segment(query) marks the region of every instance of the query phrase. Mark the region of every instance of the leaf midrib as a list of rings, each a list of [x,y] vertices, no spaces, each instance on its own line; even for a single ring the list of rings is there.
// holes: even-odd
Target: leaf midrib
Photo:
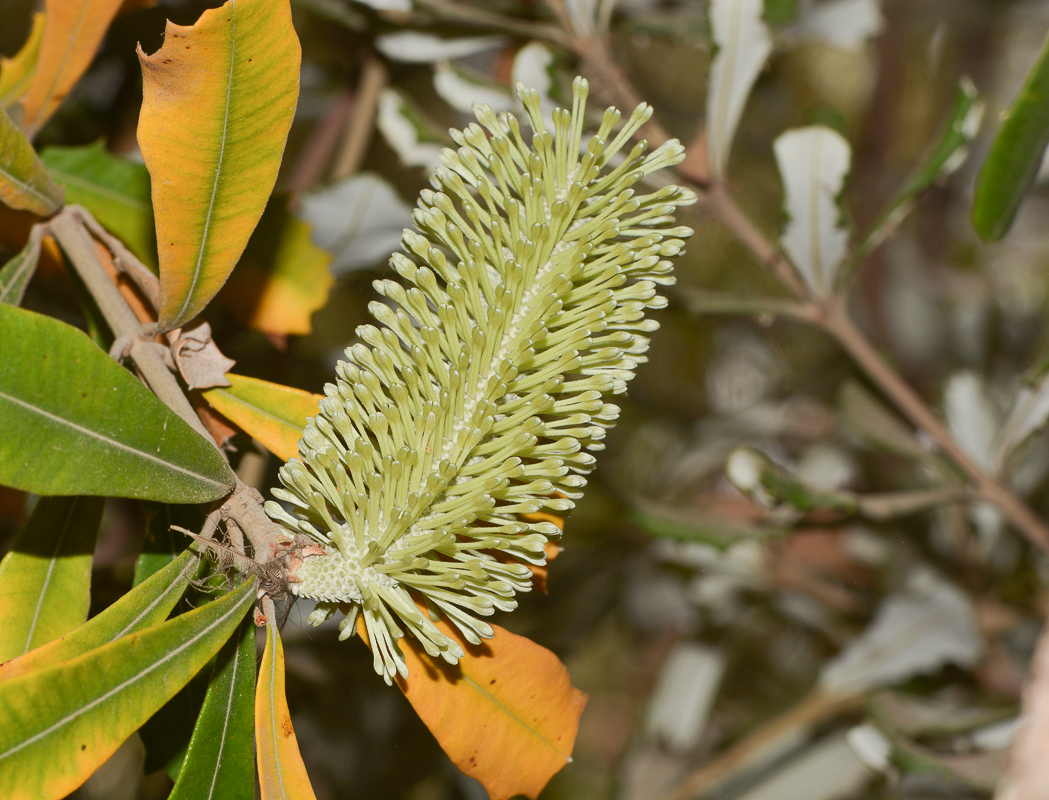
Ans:
[[[0,391],[0,401],[4,400],[45,418],[49,421],[68,428],[101,442],[115,449],[120,450],[187,476],[198,482],[218,488],[226,488],[226,484],[207,477],[195,471],[158,457],[150,453],[143,451],[42,409],[13,396]]]
[[[71,723],[94,708],[143,678],[200,641],[214,629],[224,623],[232,615],[243,611],[242,605],[245,598],[243,598],[205,628],[177,647],[169,651],[163,656],[145,669],[59,720],[44,730],[20,742],[6,751],[0,753],[0,762],[5,759],[32,745],[36,742],[49,736],[57,730]]]
[[[219,186],[222,176],[225,152],[227,144],[234,71],[236,59],[236,1],[231,0],[230,29],[230,49],[229,72],[227,80],[225,104],[219,149],[207,212],[205,216],[203,229],[196,263],[192,271],[189,284],[181,305],[173,318],[175,322],[184,321],[183,316],[194,301],[196,288],[199,283],[206,251],[209,239],[210,227]]]
[[[32,618],[30,623],[25,645],[22,653],[24,654],[29,651],[44,602],[58,558],[58,554],[69,531],[71,520],[78,506],[78,500],[73,500],[70,504],[68,512],[63,523],[52,553]]]

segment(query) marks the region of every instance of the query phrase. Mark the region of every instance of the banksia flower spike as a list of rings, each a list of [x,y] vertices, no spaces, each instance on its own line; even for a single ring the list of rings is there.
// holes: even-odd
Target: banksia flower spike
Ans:
[[[459,150],[448,150],[413,216],[417,229],[403,232],[404,253],[390,261],[400,279],[374,283],[384,300],[369,307],[381,327],[361,326],[315,416],[304,428],[298,454],[279,471],[284,488],[273,491],[294,513],[271,501],[265,508],[276,521],[318,543],[294,570],[290,591],[319,601],[309,621],[315,625],[344,609],[341,639],[353,635],[358,615],[363,615],[378,672],[387,679],[408,673],[396,639],[408,633],[432,656],[456,663],[463,649],[434,626],[432,618],[443,617],[473,644],[493,634],[481,617],[516,607],[515,594],[530,589],[531,574],[525,564],[545,564],[545,544],[561,533],[554,523],[522,519],[539,510],[562,514],[571,508],[620,409],[606,398],[623,392],[648,347],[647,335],[658,326],[644,312],[666,305],[655,286],[671,284],[669,257],[679,253],[690,229],[672,226],[674,207],[695,202],[693,193],[673,185],[643,194],[632,189],[649,173],[681,160],[683,148],[674,140],[646,155],[645,143],[626,148],[652,110],[642,104],[616,133],[620,113],[609,108],[581,154],[587,81],[575,79],[572,109],[553,111],[553,131],[544,126],[538,93],[517,89],[534,132],[528,145],[516,118],[482,106],[475,111],[479,123],[452,134]]]

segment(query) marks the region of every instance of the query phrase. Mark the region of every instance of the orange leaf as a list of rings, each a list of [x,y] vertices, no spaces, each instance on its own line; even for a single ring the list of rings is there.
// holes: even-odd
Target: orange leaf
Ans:
[[[546,558],[546,563],[540,565],[524,564],[533,573],[533,588],[542,593],[547,594],[548,563],[556,558],[564,548],[554,542],[547,542],[545,546]],[[520,515],[522,519],[534,522],[548,521],[554,523],[563,533],[564,529],[564,518],[548,512],[540,512]]]
[[[210,389],[202,393],[205,399],[220,413],[285,461],[297,454],[297,445],[307,418],[317,413],[321,396],[290,387],[253,378],[227,373],[232,386]]]
[[[66,97],[90,64],[112,20],[122,4],[122,0],[47,0],[45,7],[45,24],[35,72],[22,103],[23,114],[22,126],[30,138],[38,131]]]
[[[250,328],[271,334],[308,334],[311,329],[311,315],[327,302],[329,291],[334,281],[329,268],[333,256],[314,244],[311,238],[310,225],[293,216],[283,201],[270,203],[220,298],[239,320]]]
[[[533,574],[532,585],[535,590],[545,594],[548,592],[548,582],[549,562],[555,559],[562,552],[563,547],[553,542],[548,541],[545,546],[546,559],[546,563],[541,565],[535,565],[526,563],[525,565]],[[559,526],[563,527],[563,520],[559,518],[555,518],[558,522]]]
[[[167,23],[163,48],[151,56],[138,49],[143,75],[143,104],[138,127],[139,146],[150,175],[158,243],[161,286],[160,323],[165,328],[175,328],[198,314],[220,289],[242,253],[263,212],[275,182],[297,102],[301,51],[292,23],[289,0],[231,0],[220,8],[205,11],[195,25],[187,27]]]
[[[568,671],[552,652],[527,639],[494,625],[495,636],[478,646],[467,643],[452,627],[439,620],[435,625],[461,645],[466,653],[455,667],[427,655],[411,636],[398,640],[410,674],[407,680],[396,679],[404,694],[458,769],[484,784],[492,800],[506,800],[519,794],[535,798],[554,774],[570,761],[580,718],[588,696],[571,685]],[[364,642],[368,642],[362,617],[356,627]]]
[[[299,749],[285,695],[285,674],[283,648],[276,626],[268,625],[266,645],[259,671],[255,705],[255,733],[259,780],[262,800],[316,800]]]

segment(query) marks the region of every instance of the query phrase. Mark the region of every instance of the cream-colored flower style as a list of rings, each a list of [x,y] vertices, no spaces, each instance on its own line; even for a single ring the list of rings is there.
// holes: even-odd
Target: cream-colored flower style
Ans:
[[[644,313],[666,305],[655,287],[672,283],[670,257],[678,254],[691,230],[672,224],[675,207],[695,202],[691,191],[671,185],[644,194],[636,188],[649,173],[682,160],[684,150],[675,139],[647,154],[645,142],[624,150],[652,110],[642,104],[616,134],[619,111],[605,110],[598,132],[582,146],[587,81],[574,80],[572,110],[554,110],[552,131],[544,125],[538,93],[517,87],[533,131],[529,146],[515,117],[481,106],[474,111],[479,122],[451,135],[460,148],[448,150],[413,216],[416,229],[403,232],[404,249],[390,260],[400,279],[374,283],[384,300],[369,307],[380,326],[362,325],[317,413],[304,427],[297,458],[283,466],[274,496],[292,506],[293,514],[271,500],[265,510],[277,521],[321,544],[294,571],[292,593],[320,601],[309,622],[317,624],[345,608],[341,639],[353,635],[358,615],[363,615],[378,672],[388,680],[408,673],[397,640],[408,632],[432,655],[456,664],[463,650],[431,621],[442,616],[473,644],[493,634],[481,617],[516,607],[515,594],[531,588],[530,564],[544,564],[546,541],[561,534],[556,524],[521,517],[541,510],[564,514],[579,496],[606,432],[620,412],[607,398],[624,392],[657,324]]]

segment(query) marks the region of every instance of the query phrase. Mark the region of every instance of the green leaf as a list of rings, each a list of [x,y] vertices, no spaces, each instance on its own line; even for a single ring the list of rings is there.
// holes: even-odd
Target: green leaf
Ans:
[[[210,666],[199,673],[170,700],[139,728],[139,735],[145,748],[144,771],[147,775],[162,770],[174,781],[178,779],[194,728],[195,722],[200,713],[207,689]]]
[[[130,497],[180,503],[209,502],[226,495],[234,484],[235,477],[216,449],[167,408],[136,379],[97,348],[84,333],[59,321],[0,303],[0,483],[40,494],[80,494]]]
[[[63,200],[62,189],[51,179],[26,136],[14,123],[5,111],[0,110],[0,201],[13,209],[29,211],[39,216],[49,216],[61,207]]]
[[[929,155],[900,192],[878,218],[853,254],[848,259],[848,270],[862,262],[868,254],[890,235],[910,212],[919,196],[943,175],[952,173],[964,160],[966,147],[976,133],[982,116],[982,104],[978,103],[976,88],[969,79],[963,79],[958,86],[954,107],[945,130]]]
[[[244,619],[238,636],[230,640],[219,655],[179,776],[168,800],[254,800],[254,690],[256,667],[256,644],[255,627],[252,619]]]
[[[21,252],[8,261],[0,270],[0,303],[8,303],[14,305],[20,305],[26,287],[36,268],[40,254],[41,239],[39,235],[31,234],[29,240]]]
[[[0,663],[12,659],[55,639],[86,621],[90,604],[90,588],[92,557],[105,503],[104,498],[84,497],[45,498],[40,499],[25,526],[0,564]]]
[[[198,567],[198,558],[194,552],[187,550],[178,558],[138,585],[105,610],[67,634],[18,658],[0,665],[0,681],[63,662],[114,641],[126,635],[160,624],[175,606]]]
[[[53,178],[66,190],[66,203],[83,205],[109,231],[123,241],[135,256],[151,267],[156,268],[157,258],[150,190],[149,174],[145,166],[114,156],[107,151],[101,141],[81,147],[50,147],[41,152],[41,159]]]
[[[165,328],[175,328],[198,314],[222,286],[243,251],[273,188],[296,107],[301,54],[288,0],[232,0],[219,8],[205,11],[195,25],[185,27],[167,23],[163,48],[149,57],[139,48],[143,77],[143,101],[137,137],[150,175],[157,228],[161,282],[160,321]]]
[[[973,225],[980,238],[990,242],[999,241],[1010,229],[1022,201],[1038,173],[1049,139],[1049,36],[1046,40],[1019,94],[1006,114],[978,178],[973,207]]]
[[[122,638],[64,663],[0,682],[0,796],[10,800],[36,800],[62,797],[77,787],[118,748],[120,744],[197,673],[231,635],[254,600],[256,581],[246,581],[221,599],[162,624]]]
[[[726,464],[726,475],[736,488],[753,499],[760,505],[770,507],[776,502],[785,502],[801,512],[832,510],[849,514],[857,512],[857,501],[853,494],[842,490],[824,489],[808,484],[793,472],[774,463],[763,453],[753,448],[744,446],[737,448],[730,454]]]

